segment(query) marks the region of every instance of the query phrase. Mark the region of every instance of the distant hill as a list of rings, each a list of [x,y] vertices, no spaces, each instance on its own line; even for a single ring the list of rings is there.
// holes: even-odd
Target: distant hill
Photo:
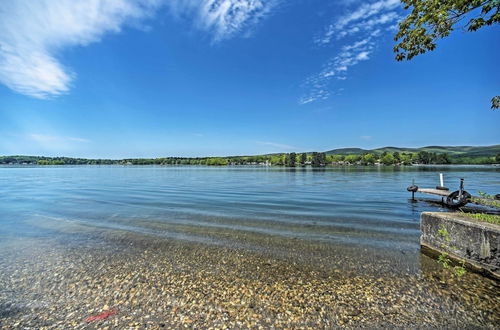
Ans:
[[[490,146],[476,146],[478,147],[470,146],[429,146],[417,148],[394,147],[390,146],[373,149],[349,148],[343,148],[326,151],[327,155],[336,154],[344,155],[353,154],[359,155],[363,154],[370,153],[380,154],[384,152],[392,153],[395,152],[422,152],[445,153],[451,156],[464,157],[493,157],[500,153],[500,145],[494,145]]]
[[[359,155],[373,152],[373,151],[365,149],[357,148],[342,148],[338,149],[334,149],[326,152],[327,155],[334,154],[345,155],[354,154]]]

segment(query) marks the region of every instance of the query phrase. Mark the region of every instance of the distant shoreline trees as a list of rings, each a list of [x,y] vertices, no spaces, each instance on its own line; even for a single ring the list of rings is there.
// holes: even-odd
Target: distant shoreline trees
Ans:
[[[302,166],[320,167],[329,166],[359,165],[363,166],[384,165],[449,164],[500,164],[500,153],[495,156],[470,156],[450,155],[446,153],[437,153],[424,151],[416,152],[395,152],[391,153],[387,152],[378,153],[350,154],[327,154],[322,152],[302,153],[298,156],[294,153],[287,153],[267,155],[219,157],[202,157],[194,158],[172,157],[149,159],[124,159],[120,160],[100,159],[91,159],[60,157],[14,156],[0,156],[0,164],[48,165],[195,165],[206,166],[249,165],[274,166],[285,166],[289,167]]]

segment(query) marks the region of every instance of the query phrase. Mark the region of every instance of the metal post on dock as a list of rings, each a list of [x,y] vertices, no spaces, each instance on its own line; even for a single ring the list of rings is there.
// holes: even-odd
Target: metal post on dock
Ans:
[[[415,185],[415,179],[412,180],[412,185],[408,187],[407,186],[407,191],[410,191],[412,194],[412,201],[415,201],[414,194],[417,190],[418,192],[418,186]]]
[[[415,201],[414,196],[415,191],[412,189],[412,201]],[[415,184],[415,179],[413,179],[412,182],[412,186],[416,185]]]
[[[462,197],[462,196],[464,188],[464,178],[461,178],[460,181],[459,196],[458,195],[459,201]]]

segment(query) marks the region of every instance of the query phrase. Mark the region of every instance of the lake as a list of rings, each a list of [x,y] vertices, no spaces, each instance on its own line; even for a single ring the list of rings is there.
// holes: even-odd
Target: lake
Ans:
[[[335,272],[351,276],[404,276],[417,279],[421,283],[426,272],[440,272],[439,264],[421,255],[419,241],[419,216],[422,211],[447,211],[438,204],[424,201],[412,202],[406,188],[414,181],[419,187],[435,187],[439,181],[439,172],[444,174],[445,186],[457,191],[461,177],[465,179],[465,190],[476,196],[479,191],[495,194],[500,190],[500,167],[484,166],[343,167],[309,168],[254,167],[97,166],[2,166],[0,170],[0,234],[4,247],[2,264],[14,272],[19,258],[17,246],[34,241],[61,246],[97,245],[111,237],[120,237],[121,243],[136,234],[143,240],[167,241],[209,249],[217,248],[247,253],[292,265],[303,265],[329,273]],[[492,288],[492,282],[470,273],[468,281],[485,293]],[[476,314],[475,325],[491,322],[484,314]],[[463,287],[454,279],[455,291]],[[81,238],[93,236],[92,240]]]
[[[179,167],[63,166],[59,167],[0,167],[0,203],[3,234],[22,235],[35,235],[46,232],[37,227],[38,222],[56,221],[85,223],[90,226],[109,227],[141,231],[145,229],[140,224],[148,221],[170,225],[175,235],[175,225],[227,229],[288,237],[295,236],[309,240],[330,241],[335,244],[373,247],[379,249],[419,249],[419,214],[424,211],[445,211],[440,206],[423,202],[411,204],[406,187],[414,181],[420,187],[435,187],[439,181],[438,173],[444,173],[446,186],[457,191],[460,178],[465,178],[465,189],[476,196],[478,191],[497,193],[500,187],[500,168],[459,166],[439,167],[347,167],[316,169],[264,167]],[[199,235],[185,234],[182,239],[200,239]]]

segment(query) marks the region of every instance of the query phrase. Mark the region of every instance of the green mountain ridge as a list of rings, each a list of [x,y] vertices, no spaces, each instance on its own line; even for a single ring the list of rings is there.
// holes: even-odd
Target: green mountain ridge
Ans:
[[[353,154],[360,155],[370,153],[380,154],[384,152],[392,153],[395,152],[410,152],[415,153],[422,152],[445,153],[451,156],[464,157],[490,157],[495,156],[500,153],[500,145],[493,145],[489,146],[427,146],[418,148],[396,147],[390,146],[372,149],[350,148],[345,148],[333,149],[325,152],[328,155],[336,154],[343,155]]]

